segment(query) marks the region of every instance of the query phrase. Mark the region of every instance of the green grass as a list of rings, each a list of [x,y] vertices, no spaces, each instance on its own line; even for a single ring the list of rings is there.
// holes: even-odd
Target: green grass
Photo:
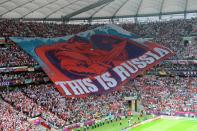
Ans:
[[[145,124],[135,128],[128,130],[131,131],[197,131],[197,120],[193,120],[185,118],[183,119],[175,119],[177,120],[169,119],[161,119],[148,123]]]

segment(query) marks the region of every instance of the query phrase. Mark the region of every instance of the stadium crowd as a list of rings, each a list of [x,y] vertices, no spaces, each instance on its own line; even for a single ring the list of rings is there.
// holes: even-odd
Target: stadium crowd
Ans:
[[[67,125],[75,123],[84,122],[88,120],[90,120],[99,116],[107,116],[109,112],[113,113],[114,114],[122,114],[124,115],[127,111],[125,105],[124,103],[123,105],[124,99],[123,94],[118,92],[114,92],[111,94],[107,94],[99,96],[93,96],[89,97],[86,99],[79,99],[74,98],[70,99],[66,99],[60,95],[58,91],[56,91],[52,84],[42,84],[40,85],[29,85],[21,89],[19,88],[16,89],[11,91],[5,91],[1,92],[2,98],[16,107],[16,109],[25,113],[28,114],[29,117],[33,117],[41,115],[43,119],[44,119],[51,124],[60,127],[64,125]],[[125,90],[125,94],[128,94],[129,92]],[[57,118],[56,120],[54,116],[58,117]],[[107,100],[108,101],[104,101],[102,100]]]
[[[30,84],[28,83],[24,85],[7,88],[0,90],[0,113],[2,117],[0,119],[0,129],[6,130],[13,129],[25,130],[30,129],[34,130],[34,126],[26,120],[28,118],[41,117],[47,124],[53,127],[62,127],[74,123],[83,122],[95,118],[107,116],[110,113],[117,115],[126,115],[129,109],[128,104],[123,100],[127,96],[136,96],[140,97],[144,108],[147,112],[161,112],[167,114],[173,114],[179,111],[184,111],[197,112],[197,87],[195,83],[197,80],[196,78],[183,77],[171,77],[147,76],[139,77],[129,82],[119,90],[112,93],[97,95],[93,95],[85,99],[73,98],[70,99],[62,97],[52,84],[43,84],[44,79],[41,79],[46,75],[42,72],[29,72],[16,74],[12,73],[0,74],[0,81],[31,79],[38,80],[39,78],[41,83]],[[196,55],[195,51],[196,47],[197,39],[195,39],[190,43],[183,44],[182,39],[183,36],[193,36],[194,25],[197,21],[197,19],[192,19],[190,20],[176,20],[165,22],[158,22],[143,24],[122,24],[121,26],[125,29],[146,38],[152,38],[152,40],[166,46],[175,51],[176,55],[171,59],[196,59]],[[61,24],[45,23],[25,22],[8,20],[0,21],[0,36],[3,37],[14,36],[47,37],[63,36],[64,35],[73,34],[97,27],[98,25],[71,25]],[[39,65],[34,60],[13,43],[9,41],[0,44],[0,67],[27,66],[33,67]],[[164,63],[158,67],[170,70],[192,70],[196,71],[196,66],[175,65],[168,63]]]
[[[192,78],[184,77],[186,78],[180,77],[163,77],[149,76],[145,76],[142,78],[138,78],[134,80],[134,83],[138,90],[139,88],[139,93],[141,96],[142,102],[147,112],[161,113],[169,115],[173,115],[177,112],[197,112],[197,106],[196,101],[197,103],[197,97],[196,92],[197,87],[190,83],[195,82],[195,84],[197,80],[196,78]]]
[[[79,32],[85,31],[91,28],[89,24],[85,25],[75,25],[61,24],[47,23],[31,22],[27,22],[12,20],[3,20],[1,21],[0,22],[0,36],[6,37],[9,36],[14,36],[33,37],[51,37],[64,36],[70,34],[75,34]]]
[[[76,123],[82,122],[100,117],[108,116],[109,112],[115,115],[127,115],[129,108],[124,98],[128,96],[136,96],[141,98],[142,104],[146,112],[161,113],[165,114],[172,115],[179,111],[192,112],[197,113],[197,105],[195,104],[197,101],[197,83],[190,84],[197,81],[197,78],[168,77],[144,76],[143,77],[139,77],[124,86],[120,90],[110,93],[99,95],[94,95],[89,97],[85,99],[75,98],[66,99],[60,95],[58,91],[56,91],[52,84],[29,85],[22,87],[16,88],[13,90],[5,90],[1,91],[1,95],[2,99],[11,104],[17,110],[25,114],[29,117],[33,117],[40,116],[50,125],[56,127],[60,127],[71,124]]]
[[[0,44],[0,67],[6,67],[23,66],[33,66],[38,64],[29,56],[24,52],[17,46],[14,43],[10,42],[9,43],[11,44]]]
[[[21,112],[15,110],[12,106],[5,102],[1,100],[0,101],[0,116],[1,114],[0,123],[0,130],[2,131],[6,131],[17,130],[24,131],[28,130],[31,131],[35,131],[36,129],[34,125],[33,124],[33,123],[28,122],[28,117],[26,116]]]

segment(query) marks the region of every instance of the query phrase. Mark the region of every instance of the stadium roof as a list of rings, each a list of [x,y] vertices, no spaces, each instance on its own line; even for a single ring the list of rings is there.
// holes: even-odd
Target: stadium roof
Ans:
[[[158,15],[186,13],[197,13],[197,0],[0,0],[0,18],[21,18],[29,20],[63,20],[78,19],[76,20],[91,19],[122,18],[129,17],[152,16]]]

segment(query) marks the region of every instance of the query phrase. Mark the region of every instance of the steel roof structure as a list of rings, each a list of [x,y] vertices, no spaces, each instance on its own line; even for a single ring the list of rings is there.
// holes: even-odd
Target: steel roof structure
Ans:
[[[80,20],[101,19],[124,18],[130,17],[155,16],[171,14],[197,13],[197,0],[0,0],[0,19],[9,18],[17,19],[36,20],[47,20],[51,21],[70,20]]]

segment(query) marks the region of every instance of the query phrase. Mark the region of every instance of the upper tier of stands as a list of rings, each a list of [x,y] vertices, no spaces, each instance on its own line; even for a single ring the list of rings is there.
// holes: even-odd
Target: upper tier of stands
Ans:
[[[184,44],[183,39],[184,36],[190,36],[194,35],[197,19],[193,19],[189,20],[177,20],[165,22],[159,22],[143,24],[124,24],[120,25],[125,29],[138,35],[145,38],[151,38],[153,41],[168,47],[173,50],[177,54],[171,59],[195,59],[197,54],[197,38],[188,43]],[[0,37],[18,36],[31,37],[53,37],[62,36],[70,34],[74,34],[94,28],[101,25],[72,25],[60,24],[44,23],[28,22],[24,22],[8,20],[0,21]],[[8,41],[7,43],[12,43],[9,45],[0,44],[0,56],[1,54],[0,62],[0,67],[15,66],[20,66],[24,65],[33,66],[38,64],[31,58],[27,55],[12,42]]]

